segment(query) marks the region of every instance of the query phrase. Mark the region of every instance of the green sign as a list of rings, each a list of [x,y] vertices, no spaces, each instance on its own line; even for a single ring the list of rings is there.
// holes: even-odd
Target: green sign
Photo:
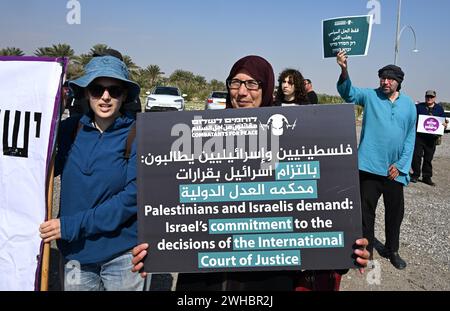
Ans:
[[[345,50],[348,56],[363,56],[367,55],[370,41],[373,15],[367,15],[365,16],[358,16],[334,18],[327,20],[323,20],[322,26],[323,40],[323,54],[325,58],[335,57],[340,50]]]

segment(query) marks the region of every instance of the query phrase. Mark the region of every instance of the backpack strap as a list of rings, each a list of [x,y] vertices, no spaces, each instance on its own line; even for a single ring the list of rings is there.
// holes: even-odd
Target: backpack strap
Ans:
[[[81,116],[75,118],[79,119],[76,122],[76,126],[73,127],[72,132],[72,143],[74,142],[77,136],[81,129],[82,129],[83,125],[80,120],[81,120]]]
[[[126,148],[124,154],[124,158],[128,160],[130,157],[132,144],[136,136],[136,123],[133,123],[128,133],[127,139],[126,142]],[[79,120],[77,124],[77,125],[74,129],[72,137],[73,137],[73,142],[75,141],[76,137],[81,129],[82,129],[83,125]]]
[[[79,120],[77,124],[77,125],[74,130],[73,137],[73,141],[75,141],[75,139],[81,129],[82,129],[83,125]]]
[[[124,158],[128,160],[130,157],[131,151],[131,147],[136,135],[136,123],[133,123],[133,124],[130,129],[127,137],[125,155],[124,153]]]

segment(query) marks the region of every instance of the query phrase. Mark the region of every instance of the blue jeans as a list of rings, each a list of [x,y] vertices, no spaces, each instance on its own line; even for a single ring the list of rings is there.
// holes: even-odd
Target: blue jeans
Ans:
[[[80,265],[78,261],[69,261],[64,266],[64,291],[140,291],[144,290],[145,279],[141,277],[139,273],[135,273],[131,272],[132,266],[132,255],[130,251],[126,253],[114,258],[110,261],[93,264]]]

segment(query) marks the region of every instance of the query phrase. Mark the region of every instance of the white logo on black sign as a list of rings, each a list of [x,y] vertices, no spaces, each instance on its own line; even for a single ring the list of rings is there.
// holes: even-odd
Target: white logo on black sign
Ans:
[[[266,124],[262,124],[260,121],[260,124],[261,128],[265,130],[271,129],[272,135],[277,136],[282,136],[284,132],[284,128],[293,130],[295,128],[297,120],[296,119],[292,125],[290,125],[288,120],[284,115],[280,114],[276,114],[271,116],[268,120]]]

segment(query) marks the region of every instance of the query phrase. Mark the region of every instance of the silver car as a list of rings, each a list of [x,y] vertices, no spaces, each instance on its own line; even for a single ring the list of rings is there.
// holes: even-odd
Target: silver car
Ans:
[[[181,94],[180,90],[176,87],[166,86],[158,86],[153,88],[151,92],[147,92],[147,96],[145,108],[145,112],[152,111],[166,111],[171,110],[176,111],[180,111],[184,110],[185,106],[184,97],[186,97],[186,94]]]
[[[226,108],[226,98],[228,93],[225,91],[214,91],[213,90],[206,100],[205,105],[205,110],[212,109],[222,109]]]

